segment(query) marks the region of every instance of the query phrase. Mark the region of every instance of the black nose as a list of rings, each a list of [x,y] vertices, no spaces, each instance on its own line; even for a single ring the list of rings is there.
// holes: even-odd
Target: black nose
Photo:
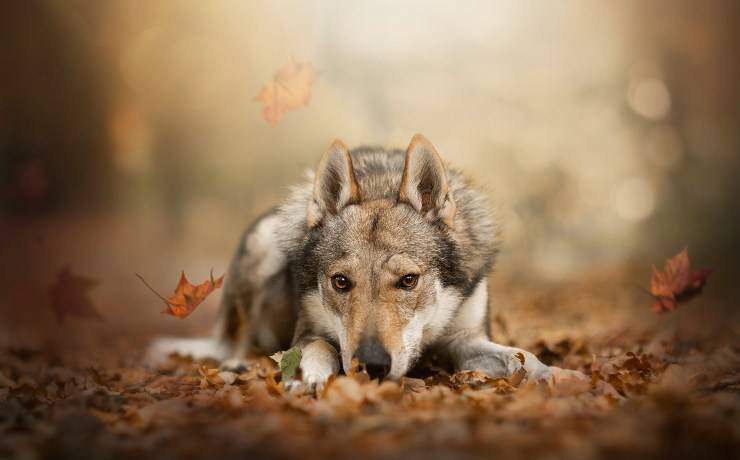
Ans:
[[[383,377],[389,372],[391,363],[391,358],[378,338],[373,337],[371,338],[363,338],[353,356],[366,365],[369,374],[374,377]]]

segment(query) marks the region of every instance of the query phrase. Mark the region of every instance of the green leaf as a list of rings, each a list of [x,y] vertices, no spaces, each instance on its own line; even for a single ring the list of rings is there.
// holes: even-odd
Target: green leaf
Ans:
[[[300,347],[296,346],[284,352],[283,353],[280,362],[280,369],[283,381],[295,378],[301,361],[302,355]]]

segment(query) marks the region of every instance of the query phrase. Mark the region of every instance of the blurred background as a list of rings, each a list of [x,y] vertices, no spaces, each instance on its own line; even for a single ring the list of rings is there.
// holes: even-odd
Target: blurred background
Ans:
[[[740,4],[733,1],[544,2],[509,0],[490,2],[406,1],[331,2],[275,1],[229,1],[29,0],[3,3],[0,19],[0,224],[2,343],[33,345],[61,335],[66,340],[98,334],[119,342],[159,333],[207,332],[215,315],[217,294],[184,322],[159,315],[161,304],[133,275],[140,273],[165,296],[174,288],[181,268],[196,282],[224,271],[243,229],[254,217],[277,203],[306,168],[313,168],[329,142],[339,137],[352,147],[367,144],[405,148],[413,133],[424,132],[447,160],[489,191],[499,210],[504,246],[496,276],[509,281],[500,288],[526,290],[600,275],[600,283],[628,296],[649,316],[652,300],[636,287],[649,285],[650,268],[688,246],[694,265],[716,269],[698,309],[711,304],[727,314],[736,311],[740,180],[740,52]],[[312,64],[320,71],[308,106],[286,114],[274,127],[266,122],[254,98],[280,67],[292,61]],[[104,321],[69,319],[59,325],[49,305],[49,289],[64,266],[99,283],[88,293]]]

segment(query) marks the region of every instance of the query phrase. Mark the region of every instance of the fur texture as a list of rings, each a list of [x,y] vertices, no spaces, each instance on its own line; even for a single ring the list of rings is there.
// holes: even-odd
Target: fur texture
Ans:
[[[302,347],[302,382],[289,382],[294,386],[303,384],[320,388],[329,376],[349,367],[354,356],[395,379],[404,375],[425,352],[432,350],[447,357],[456,369],[480,368],[495,376],[506,376],[523,366],[531,378],[549,378],[549,369],[528,352],[492,343],[488,334],[487,278],[497,253],[496,220],[485,198],[457,171],[447,168],[433,146],[421,135],[414,136],[406,151],[365,147],[349,151],[341,141],[334,142],[324,155],[315,174],[308,174],[306,182],[294,188],[284,204],[261,217],[243,236],[226,277],[220,319],[213,342],[220,359],[230,355],[230,366],[240,361],[249,350],[268,354],[295,345]],[[160,356],[166,346],[154,344]],[[524,363],[516,356],[520,352],[525,358]]]

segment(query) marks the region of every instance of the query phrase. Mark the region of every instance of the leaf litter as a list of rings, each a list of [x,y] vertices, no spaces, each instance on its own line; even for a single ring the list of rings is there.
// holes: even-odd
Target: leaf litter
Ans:
[[[498,456],[550,456],[578,452],[582,448],[563,441],[588,436],[589,449],[612,449],[618,440],[634,442],[647,449],[665,448],[671,435],[662,433],[662,427],[689,420],[710,424],[717,442],[737,445],[740,416],[738,367],[740,351],[728,347],[711,352],[712,366],[675,357],[667,347],[664,356],[626,350],[608,359],[580,358],[580,370],[556,369],[552,384],[526,382],[522,375],[496,379],[477,369],[450,374],[430,370],[395,382],[372,379],[359,363],[346,375],[333,376],[319,395],[286,391],[282,383],[294,359],[281,355],[279,365],[266,357],[252,357],[248,370],[238,373],[220,370],[215,362],[197,362],[176,355],[157,369],[100,366],[81,368],[48,365],[62,358],[35,354],[33,359],[21,359],[13,349],[0,354],[0,456],[12,455],[21,445],[36,452],[75,452],[67,443],[82,436],[89,438],[82,455],[92,458],[112,450],[122,457],[133,455],[155,458],[164,451],[173,457],[204,458],[254,452],[266,457],[311,459],[361,456],[371,458],[400,453],[447,452],[451,458],[470,457],[495,448]],[[634,446],[622,444],[623,454],[634,453]],[[707,400],[724,411],[707,411]],[[689,440],[702,435],[703,429],[691,431]],[[649,407],[651,418],[638,416]]]
[[[78,360],[53,349],[0,348],[0,458],[246,458],[316,459],[337,458],[604,458],[732,458],[740,445],[740,345],[709,336],[700,340],[686,337],[664,323],[676,315],[651,318],[665,321],[614,333],[602,316],[596,315],[602,334],[578,335],[588,317],[570,316],[563,306],[576,304],[574,293],[583,298],[583,290],[570,286],[561,293],[547,293],[548,302],[536,302],[527,297],[515,299],[518,309],[495,315],[495,323],[508,334],[509,341],[532,351],[553,367],[552,382],[530,382],[522,371],[509,378],[495,378],[477,369],[452,373],[434,363],[426,363],[398,381],[372,379],[363,365],[355,360],[346,375],[333,376],[318,394],[287,390],[284,381],[299,374],[300,351],[294,348],[270,357],[252,356],[243,372],[223,371],[217,362],[174,355],[154,369],[141,365],[142,348],[96,350],[93,358]],[[611,312],[610,303],[600,305],[591,297],[592,314]],[[564,334],[544,338],[537,320]],[[678,269],[666,273],[685,273],[682,261]],[[600,289],[595,281],[589,280],[594,290]]]

